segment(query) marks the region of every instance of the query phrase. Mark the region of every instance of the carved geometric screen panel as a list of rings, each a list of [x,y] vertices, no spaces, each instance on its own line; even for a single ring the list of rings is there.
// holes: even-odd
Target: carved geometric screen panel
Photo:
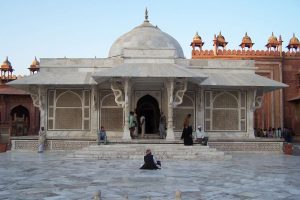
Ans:
[[[205,91],[205,130],[210,131],[246,131],[246,116],[247,112],[246,107],[246,92],[242,91],[220,91],[214,90],[212,91]]]
[[[177,131],[181,131],[183,128],[183,124],[184,120],[188,114],[191,114],[192,116],[190,120],[190,124],[194,129],[195,111],[195,92],[193,91],[188,91],[184,94],[182,104],[178,105],[177,107],[173,109],[173,120],[174,130]]]
[[[58,98],[56,101],[56,107],[81,107],[82,105],[81,97],[74,93],[70,91],[65,92],[67,93],[62,93]]]
[[[115,99],[114,94],[110,91],[104,90],[100,92],[100,126],[104,126],[106,130],[113,131],[122,131],[123,129],[123,108],[118,106],[115,101]]]
[[[76,89],[56,89],[54,90],[48,90],[48,130],[90,130],[90,90]]]
[[[223,109],[219,110],[213,110],[213,116],[212,123],[213,121],[212,128],[214,130],[238,130],[239,128],[238,111],[236,110],[228,110]]]
[[[73,108],[69,109],[63,108],[57,108],[56,111],[55,125],[56,129],[81,129],[82,127],[82,109],[80,108]]]
[[[188,114],[192,114],[192,116],[193,116],[194,112],[194,109],[193,108],[189,109],[188,108],[184,109],[181,109],[177,108],[176,110],[175,108],[173,113],[174,119],[173,117],[174,121],[173,123],[174,125],[174,130],[176,131],[180,131],[184,128],[183,127],[184,120]],[[191,117],[190,121],[190,125],[192,125],[193,127],[194,121],[194,117],[193,117]]]
[[[120,108],[101,108],[101,122],[100,126],[104,126],[106,130],[117,131],[118,131],[122,130],[123,114],[123,110]]]

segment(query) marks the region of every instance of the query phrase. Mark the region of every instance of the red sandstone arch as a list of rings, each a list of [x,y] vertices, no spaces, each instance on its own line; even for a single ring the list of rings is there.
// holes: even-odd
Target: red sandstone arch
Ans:
[[[10,110],[11,122],[11,135],[21,136],[25,136],[29,134],[28,133],[30,126],[30,115],[29,111],[26,107],[22,105],[19,105]]]

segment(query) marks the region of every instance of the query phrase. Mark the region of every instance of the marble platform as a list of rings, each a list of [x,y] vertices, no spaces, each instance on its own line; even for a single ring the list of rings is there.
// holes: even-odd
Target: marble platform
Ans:
[[[69,157],[74,158],[97,159],[136,159],[143,160],[146,149],[150,148],[155,155],[157,159],[162,160],[216,160],[231,159],[231,155],[226,154],[222,151],[217,150],[208,146],[204,146],[197,144],[190,146],[186,146],[182,144],[140,144],[123,144],[91,145],[76,151],[69,154]]]
[[[222,139],[209,139],[209,146],[218,150],[228,152],[271,152],[282,153],[283,140],[280,139],[270,138],[240,139],[235,139],[226,140]],[[46,144],[46,149],[53,151],[67,151],[78,150],[87,147],[91,145],[96,144],[96,139],[88,138],[76,138],[71,139],[65,138],[66,139],[58,138],[48,138]],[[36,151],[38,146],[38,140],[37,136],[24,136],[22,137],[13,137],[11,140],[11,149],[15,151]],[[161,139],[136,139],[129,141],[124,140],[115,138],[108,138],[109,143],[118,144],[179,144],[183,144],[183,141],[179,139],[172,141]]]
[[[129,200],[146,200],[150,195],[152,200],[174,200],[176,190],[182,191],[182,200],[191,200],[240,199],[275,200],[279,199],[292,200],[299,199],[300,193],[300,157],[280,154],[266,154],[234,153],[231,160],[213,161],[186,161],[162,160],[162,170],[150,171],[138,170],[142,160],[98,160],[72,159],[67,157],[65,153],[48,152],[41,154],[33,152],[29,153],[19,152],[0,153],[0,200],[7,200],[83,200],[91,199],[96,191],[101,190],[103,200],[123,200],[126,194]]]

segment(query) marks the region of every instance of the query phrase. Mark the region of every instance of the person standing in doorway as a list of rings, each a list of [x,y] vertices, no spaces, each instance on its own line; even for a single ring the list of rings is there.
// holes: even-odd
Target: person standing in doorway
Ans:
[[[159,125],[160,139],[164,139],[166,136],[166,118],[163,112],[161,112],[160,118]]]
[[[134,115],[134,112],[131,111],[129,115],[129,125],[128,123],[131,138],[134,139],[134,134],[136,126],[136,119]]]
[[[46,137],[46,132],[44,128],[45,127],[41,127],[40,131],[39,132],[38,144],[39,143],[38,149],[38,153],[43,153],[44,149],[45,149]]]
[[[146,124],[144,115],[141,115],[140,119],[141,133],[141,138],[144,138],[145,130],[145,126]]]
[[[136,112],[134,114],[134,121],[135,127],[133,135],[135,139],[136,138],[138,137],[138,120]]]

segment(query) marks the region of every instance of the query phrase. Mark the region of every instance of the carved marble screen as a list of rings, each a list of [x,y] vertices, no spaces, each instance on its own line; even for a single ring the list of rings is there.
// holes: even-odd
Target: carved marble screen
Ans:
[[[188,114],[192,114],[192,117],[190,123],[193,127],[193,129],[195,129],[194,125],[195,117],[195,92],[191,91],[187,91],[184,95],[182,104],[181,104],[175,108],[174,109],[173,113],[174,117],[173,116],[174,123],[173,121],[175,131],[182,131],[183,127],[183,123],[185,118],[187,115]]]
[[[115,101],[115,99],[114,94],[110,91],[106,91],[106,90],[100,92],[100,126],[104,126],[106,130],[113,131],[122,131],[123,129],[123,108],[118,106]]]
[[[205,91],[205,130],[208,131],[246,131],[246,113],[247,115],[246,106],[246,92],[242,91],[218,91],[214,90],[212,91]]]
[[[54,90],[48,90],[48,130],[90,130],[90,91],[81,89],[56,89]]]

